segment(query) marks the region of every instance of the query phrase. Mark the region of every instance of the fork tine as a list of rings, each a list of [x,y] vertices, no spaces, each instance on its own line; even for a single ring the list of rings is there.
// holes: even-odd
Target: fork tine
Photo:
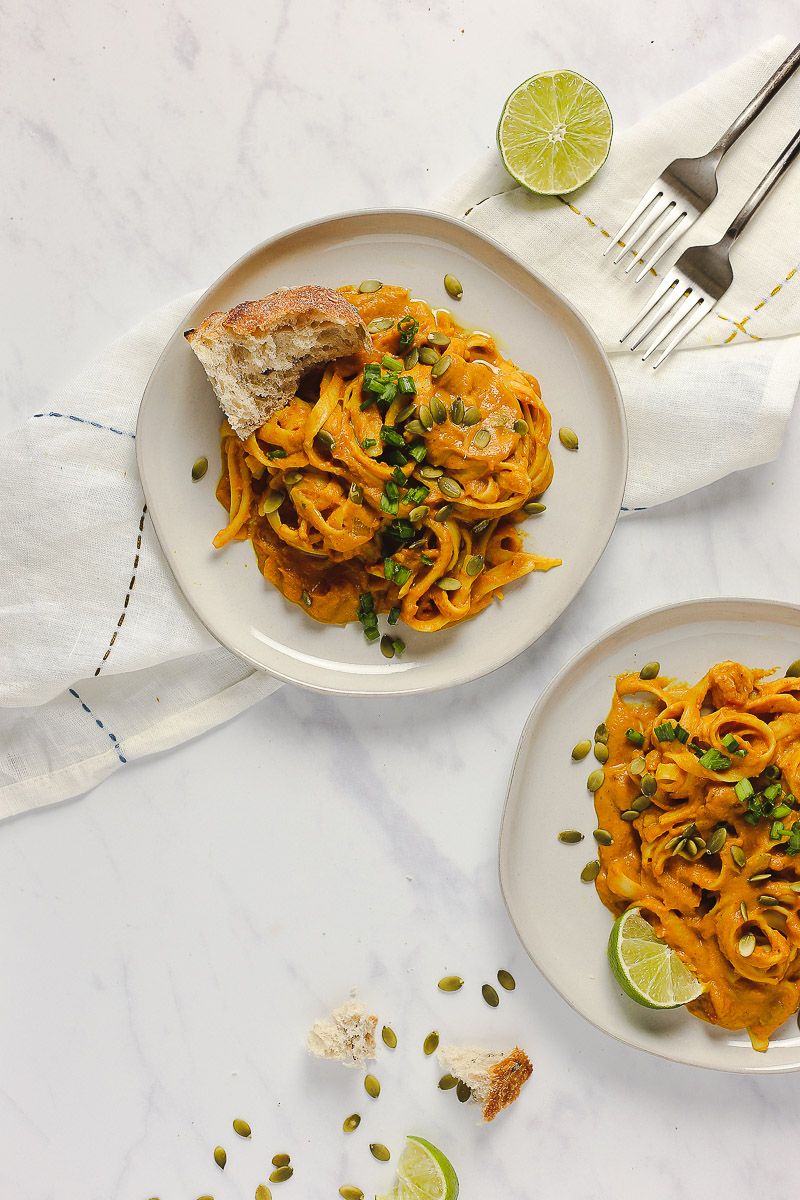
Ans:
[[[666,277],[650,296],[648,300],[627,329],[620,339],[621,343],[625,342],[630,335],[643,319],[651,312],[653,308],[670,289],[673,284],[677,281],[677,275],[673,275]]]
[[[682,299],[686,292],[679,279],[674,282],[678,285],[669,288],[663,300],[630,347],[631,351],[637,350],[642,343],[667,315]]]
[[[644,195],[641,200],[631,213],[614,238],[612,238],[602,255],[607,255],[638,219],[652,202],[659,195],[661,190],[656,182]]]
[[[698,303],[702,304],[704,298],[698,295],[696,290],[692,289],[663,328],[659,330],[642,358],[643,363],[663,343],[668,336],[682,321]]]
[[[651,271],[675,242],[679,239],[692,223],[687,213],[683,212],[670,232],[648,261],[644,263],[639,273],[633,282],[638,283],[645,275]]]
[[[667,208],[661,220],[655,224],[643,245],[638,248],[626,270],[626,275],[636,266],[639,259],[643,260],[648,250],[669,230],[676,218],[677,205],[673,201]]]
[[[653,366],[654,371],[660,365],[671,352],[705,316],[707,316],[710,309],[710,305],[703,303],[702,296],[698,305],[694,313],[689,317],[684,326],[669,343]]]
[[[654,222],[658,221],[667,208],[673,203],[662,194],[654,203],[643,217],[634,231],[628,235],[627,241],[613,260],[615,264],[619,263],[629,252],[633,251],[638,240],[643,238]]]

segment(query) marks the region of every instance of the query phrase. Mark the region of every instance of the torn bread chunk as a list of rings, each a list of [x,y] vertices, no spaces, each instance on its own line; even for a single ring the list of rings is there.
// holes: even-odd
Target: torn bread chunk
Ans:
[[[226,312],[211,313],[197,328],[186,331],[184,336],[202,364],[232,428],[243,442],[275,411],[285,406],[296,393],[301,377],[312,368],[361,351],[371,352],[372,340],[358,311],[339,291],[315,285],[280,290],[259,300],[243,302]]]
[[[439,1048],[437,1056],[443,1068],[470,1089],[472,1102],[481,1105],[483,1122],[491,1122],[500,1111],[516,1100],[523,1085],[532,1073],[532,1065],[525,1053],[518,1046],[511,1050],[491,1051],[472,1046],[464,1047],[449,1045]]]
[[[307,1050],[318,1058],[339,1060],[349,1067],[362,1067],[367,1060],[376,1058],[375,1030],[378,1016],[368,1014],[366,1007],[354,996],[330,1014],[329,1018],[316,1021],[307,1036]]]

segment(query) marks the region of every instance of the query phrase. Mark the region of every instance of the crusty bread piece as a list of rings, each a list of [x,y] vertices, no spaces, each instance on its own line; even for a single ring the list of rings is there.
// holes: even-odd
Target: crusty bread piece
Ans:
[[[366,1006],[358,1001],[354,996],[333,1012],[329,1018],[316,1021],[307,1036],[307,1050],[316,1057],[339,1060],[347,1066],[363,1066],[367,1059],[376,1058],[375,1030],[377,1023],[377,1016],[367,1014]]]
[[[311,285],[278,291],[257,301],[243,302],[227,312],[213,312],[196,329],[188,330],[184,335],[205,369],[229,424],[243,441],[273,413],[287,404],[296,392],[300,378],[310,367],[373,348],[370,336],[357,310],[340,292],[322,286]]]
[[[500,1111],[512,1103],[518,1096],[522,1086],[532,1074],[532,1065],[524,1052],[518,1046],[511,1050],[490,1051],[474,1047],[461,1047],[450,1045],[438,1049],[438,1058],[444,1069],[471,1089],[471,1101],[481,1105],[484,1123],[493,1120]]]

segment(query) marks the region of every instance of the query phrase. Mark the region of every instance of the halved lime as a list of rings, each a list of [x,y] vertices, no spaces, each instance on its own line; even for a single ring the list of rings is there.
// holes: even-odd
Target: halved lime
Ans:
[[[667,1009],[681,1006],[698,997],[705,989],[672,949],[657,937],[651,925],[642,917],[639,909],[634,907],[627,910],[614,924],[608,943],[608,957],[611,970],[626,994],[643,1006],[654,1009]]]
[[[390,1193],[382,1196],[376,1196],[376,1200],[456,1200],[459,1192],[459,1183],[452,1165],[443,1153],[429,1142],[421,1137],[409,1135],[397,1166],[398,1180]]]
[[[577,73],[565,70],[538,74],[523,82],[507,100],[498,125],[497,138],[504,165],[517,181],[536,193],[550,195],[569,193],[591,179],[606,160],[611,142],[613,125],[610,111],[603,95],[595,85]]]

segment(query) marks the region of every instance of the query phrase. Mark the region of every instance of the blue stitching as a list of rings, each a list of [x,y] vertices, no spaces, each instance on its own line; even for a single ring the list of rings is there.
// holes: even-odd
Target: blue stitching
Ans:
[[[106,731],[102,721],[95,717],[96,724],[108,734],[108,736],[112,741],[120,763],[126,764],[127,760],[122,754],[120,745],[118,740],[114,734]],[[72,689],[68,689],[70,695],[76,698],[85,712],[91,716],[94,716],[91,710],[82,700],[76,691]]]
[[[96,422],[73,415],[56,412],[42,412],[33,414],[34,418],[52,417],[66,419],[76,422],[92,426],[98,429],[108,431],[123,436],[128,436],[135,440],[135,434],[131,432],[100,424]]]

